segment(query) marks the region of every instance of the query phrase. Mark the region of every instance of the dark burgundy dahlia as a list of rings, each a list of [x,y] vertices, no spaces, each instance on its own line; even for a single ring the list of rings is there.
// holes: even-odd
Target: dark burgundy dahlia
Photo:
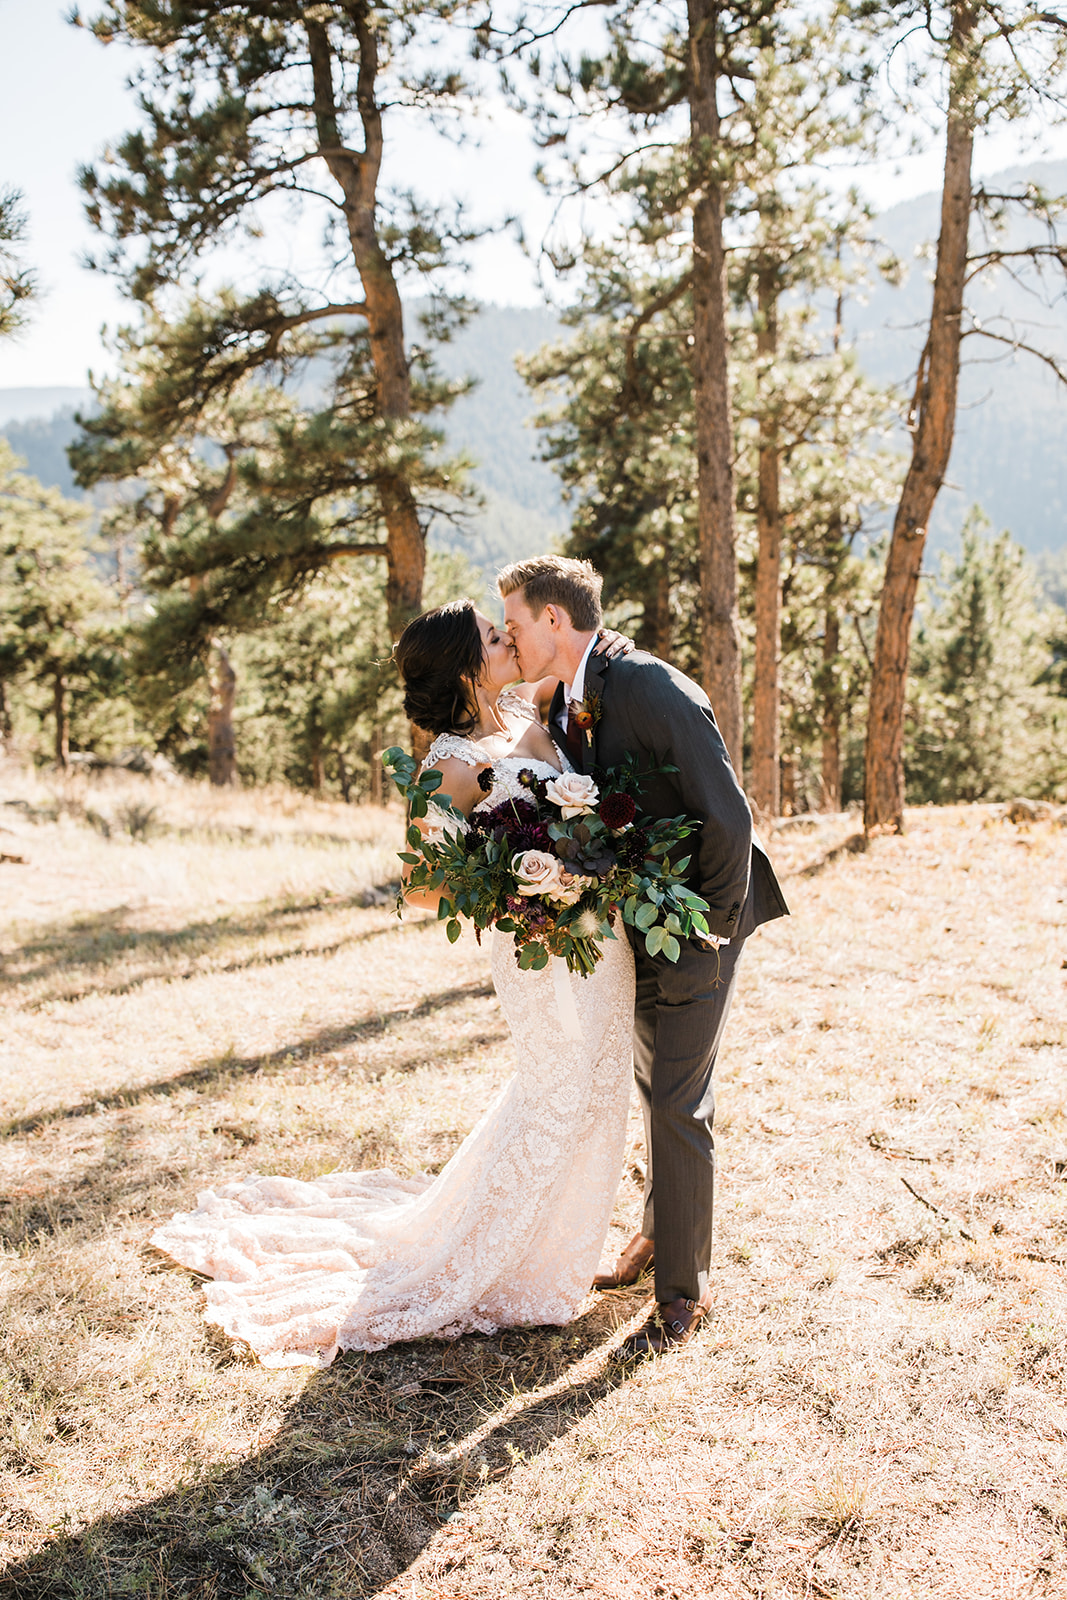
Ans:
[[[552,851],[552,843],[546,826],[538,823],[523,827],[510,835],[510,841],[517,853],[533,850],[548,852]]]
[[[631,796],[620,792],[613,792],[604,796],[599,807],[600,818],[606,827],[613,830],[624,828],[633,822],[636,815],[636,805]]]

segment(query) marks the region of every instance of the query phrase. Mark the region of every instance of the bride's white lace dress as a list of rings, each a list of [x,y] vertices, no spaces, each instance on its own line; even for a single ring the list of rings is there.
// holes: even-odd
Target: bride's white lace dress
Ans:
[[[199,1194],[197,1210],[176,1216],[153,1235],[153,1243],[181,1264],[213,1279],[204,1286],[207,1319],[249,1346],[264,1365],[328,1364],[340,1350],[375,1350],[401,1340],[569,1321],[589,1289],[606,1233],[619,1177],[630,1092],[634,976],[631,949],[621,929],[590,978],[569,975],[559,961],[538,973],[519,971],[510,934],[492,934],[492,973],[511,1032],[517,1071],[439,1175],[402,1179],[387,1170],[330,1174],[312,1181],[256,1176]],[[494,788],[476,810],[522,794],[516,774],[526,767],[548,776],[554,769],[525,757],[493,761]],[[434,742],[428,765],[449,754],[480,766],[493,759],[469,741],[447,734]]]

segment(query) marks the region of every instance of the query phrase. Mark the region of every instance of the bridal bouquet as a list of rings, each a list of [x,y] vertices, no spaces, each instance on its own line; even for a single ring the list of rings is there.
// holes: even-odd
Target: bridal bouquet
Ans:
[[[641,777],[634,761],[600,774],[600,781],[572,772],[545,779],[526,769],[517,773],[522,795],[465,817],[439,789],[442,776],[432,769],[419,775],[417,760],[394,746],[381,759],[409,806],[408,849],[400,856],[410,869],[407,887],[442,892],[438,914],[452,943],[461,935],[461,916],[473,923],[478,937],[490,926],[513,934],[519,968],[543,969],[552,955],[564,957],[569,970],[587,976],[601,958],[601,941],[615,937],[611,921],[616,912],[643,935],[648,952],[677,962],[685,936],[708,936],[707,903],[685,884],[683,876],[692,857],[675,853],[699,824],[684,817],[656,821],[639,816],[634,796]],[[488,767],[479,780],[490,794],[494,783]],[[414,820],[426,818],[426,831],[420,831]]]

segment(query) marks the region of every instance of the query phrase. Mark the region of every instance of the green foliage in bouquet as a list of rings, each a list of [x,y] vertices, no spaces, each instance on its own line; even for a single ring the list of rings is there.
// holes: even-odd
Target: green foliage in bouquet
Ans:
[[[546,780],[525,769],[517,774],[525,794],[465,817],[440,790],[442,776],[432,769],[419,774],[417,760],[396,746],[381,757],[409,808],[408,849],[399,857],[409,869],[407,888],[441,893],[438,914],[452,943],[461,935],[461,916],[473,924],[477,935],[490,926],[513,934],[519,968],[542,969],[553,954],[565,958],[569,970],[587,976],[601,958],[603,940],[616,937],[611,924],[616,912],[642,935],[649,953],[677,962],[683,938],[708,936],[707,903],[684,882],[691,856],[674,854],[699,824],[687,818],[652,820],[638,816],[634,795],[642,778],[635,759],[600,775],[599,784],[577,773]],[[426,833],[416,824],[429,818]]]

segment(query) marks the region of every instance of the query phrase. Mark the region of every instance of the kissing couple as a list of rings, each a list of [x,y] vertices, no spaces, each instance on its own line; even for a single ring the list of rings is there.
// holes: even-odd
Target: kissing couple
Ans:
[[[571,1321],[590,1289],[629,1285],[654,1266],[656,1307],[623,1347],[623,1355],[652,1354],[689,1341],[709,1309],[715,1163],[713,1074],[747,936],[788,911],[704,692],[683,673],[601,629],[600,576],[588,562],[550,554],[507,566],[498,577],[506,628],[499,629],[467,600],[429,611],[408,624],[395,649],[409,718],[433,738],[422,768],[440,771],[440,789],[467,818],[523,796],[529,780],[611,768],[636,755],[643,771],[639,806],[652,820],[688,815],[697,825],[688,882],[707,904],[708,938],[688,938],[673,963],[620,924],[589,977],[570,977],[559,958],[540,969],[519,969],[509,934],[492,933],[492,979],[512,1035],[516,1072],[439,1175],[404,1179],[387,1170],[331,1173],[311,1181],[256,1175],[199,1196],[196,1211],[177,1215],[153,1235],[153,1245],[207,1278],[205,1315],[269,1366],[326,1365],[342,1350],[377,1350],[399,1341]],[[644,1113],[647,1165],[642,1226],[611,1272],[595,1277],[622,1168],[632,1070]],[[411,902],[435,907],[441,893],[410,890]],[[440,816],[420,822],[423,833],[439,825]]]

